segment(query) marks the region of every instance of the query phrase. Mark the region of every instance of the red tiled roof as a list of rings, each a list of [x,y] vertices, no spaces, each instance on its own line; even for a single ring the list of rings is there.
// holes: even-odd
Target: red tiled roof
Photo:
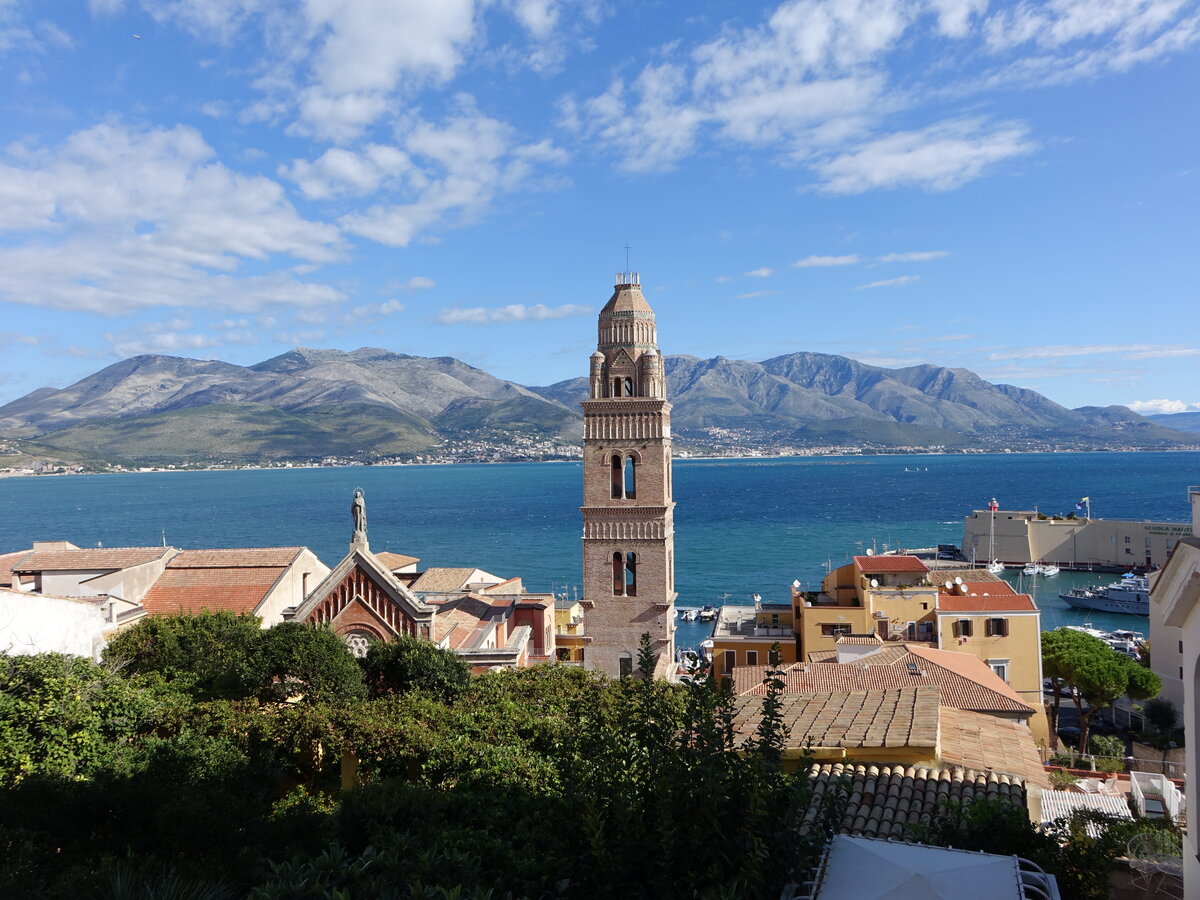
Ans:
[[[780,716],[789,729],[789,747],[803,747],[810,743],[815,747],[869,748],[900,747],[936,749],[939,691],[933,685],[889,690],[857,690],[845,692],[822,692],[786,695],[780,698]],[[762,717],[761,703],[754,697],[742,697],[737,701],[733,723],[735,741],[740,744],[754,735]]]
[[[1014,594],[995,596],[974,595],[964,596],[940,594],[937,601],[937,610],[948,612],[973,612],[1036,611],[1037,607],[1029,595],[1021,594]]]
[[[487,586],[480,589],[480,593],[508,594],[523,593],[523,588],[522,579],[518,576],[497,584]]]
[[[409,556],[388,551],[383,551],[374,554],[376,558],[386,567],[390,570],[409,566],[419,562],[419,558]]]
[[[182,550],[168,564],[168,569],[184,568],[188,569],[258,567],[285,567],[291,564],[304,549],[303,547],[283,547],[279,548],[245,548]]]
[[[939,743],[940,747],[939,758],[945,763],[973,769],[996,769],[1022,778],[1026,781],[1048,789],[1049,782],[1034,739],[1029,727],[1008,719],[943,706],[940,711]]]
[[[410,586],[413,591],[424,592],[450,592],[463,590],[476,569],[463,567],[432,567],[422,572]]]
[[[30,554],[31,550],[23,550],[1,555],[0,556],[0,587],[10,587],[14,585],[12,568],[22,559]]]
[[[892,556],[854,556],[854,562],[858,569],[865,574],[904,573],[926,573],[930,571],[923,561],[916,557],[905,555],[894,555]]]
[[[153,547],[111,548],[89,548],[31,551],[12,569],[17,572],[98,570],[116,570],[138,565],[158,559],[166,554],[175,552],[172,547]]]
[[[274,566],[251,567],[238,566],[226,568],[188,568],[168,567],[142,601],[149,615],[163,615],[196,612],[201,610],[226,611],[240,614],[254,612],[284,571],[286,567]]]
[[[849,663],[817,662],[793,664],[784,670],[783,679],[787,695],[836,691],[880,691],[933,685],[940,688],[942,705],[975,711],[1029,713],[1032,709],[981,660],[969,654],[931,649],[905,644]],[[760,695],[764,693],[765,666],[744,666],[734,668],[734,692],[739,695]],[[909,671],[909,663],[915,664],[916,672]]]

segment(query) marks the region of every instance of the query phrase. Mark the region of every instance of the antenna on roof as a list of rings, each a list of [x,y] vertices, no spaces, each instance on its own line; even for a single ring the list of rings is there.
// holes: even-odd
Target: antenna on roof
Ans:
[[[626,263],[625,270],[628,271],[630,270],[630,253],[631,247],[627,242],[624,246],[626,259]]]

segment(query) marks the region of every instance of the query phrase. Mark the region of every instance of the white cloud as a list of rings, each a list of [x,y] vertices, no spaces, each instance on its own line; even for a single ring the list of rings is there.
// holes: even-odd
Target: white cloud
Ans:
[[[248,309],[273,304],[312,305],[339,301],[343,295],[328,286],[300,281],[283,269],[238,279],[233,275],[247,260],[262,265],[283,256],[309,264],[327,263],[340,257],[343,243],[336,227],[302,218],[287,200],[280,185],[264,177],[239,174],[213,159],[213,151],[192,127],[144,129],[108,124],[79,131],[54,148],[11,147],[8,161],[0,162],[0,230],[13,234],[20,242],[0,249],[0,297],[16,303],[117,314],[155,305]]]
[[[439,324],[448,325],[466,324],[485,325],[527,321],[539,321],[594,314],[594,308],[587,305],[571,304],[554,307],[548,307],[542,304],[527,306],[523,304],[513,304],[500,307],[450,308],[442,310],[435,319]]]
[[[468,98],[460,98],[460,111],[440,126],[423,120],[415,124],[406,137],[403,148],[407,159],[414,161],[415,170],[395,189],[403,195],[394,202],[379,202],[363,211],[346,214],[338,221],[348,231],[390,246],[406,246],[425,230],[447,220],[452,224],[473,221],[482,215],[498,196],[522,190],[557,187],[559,181],[540,175],[541,170],[565,163],[566,153],[545,140],[530,144],[517,143],[517,131],[507,124],[479,113]]]
[[[746,277],[757,278],[766,278],[771,276],[774,274],[774,270],[769,267],[761,267],[744,273]]]
[[[823,267],[834,267],[859,264],[860,258],[856,253],[842,256],[822,255],[811,255],[791,264],[796,268]]]
[[[733,278],[726,276],[718,276],[714,279],[716,283],[728,283],[733,281]]]
[[[903,262],[923,262],[943,258],[949,255],[948,251],[919,251],[915,252],[893,253],[878,257],[878,262],[884,263]]]
[[[737,299],[754,299],[769,296],[774,296],[779,294],[779,291],[775,290],[764,290],[760,291],[750,292],[737,295]]]
[[[410,159],[405,153],[395,147],[377,144],[368,144],[359,151],[331,148],[314,161],[296,160],[290,165],[280,167],[279,174],[297,184],[306,197],[313,199],[328,199],[342,194],[361,195],[376,191],[386,180],[401,179],[407,175],[417,175]]]
[[[431,278],[423,276],[415,276],[403,281],[397,283],[393,289],[400,292],[411,293],[419,291],[432,289],[436,286],[436,282]]]
[[[976,178],[1004,161],[1032,153],[1037,145],[1027,137],[1028,130],[1023,124],[1010,122],[993,125],[981,119],[959,119],[942,122],[918,131],[900,132],[866,142],[816,164],[814,168],[821,181],[818,189],[824,193],[837,194],[861,193],[872,189],[911,186],[940,191],[955,189]]]
[[[1167,399],[1152,399],[1154,400],[1136,401],[1126,404],[1131,409],[1135,412],[1146,415],[1159,414],[1171,414],[1195,411],[1200,411],[1200,402],[1190,402]]]
[[[857,286],[856,290],[863,290],[880,288],[901,286],[913,283],[918,280],[918,276],[907,275],[896,278],[877,281]]]
[[[1035,359],[1046,359],[1095,355],[1115,355],[1128,360],[1200,356],[1200,348],[1196,348],[1174,345],[1155,345],[1136,343],[1120,345],[1051,345],[999,350],[990,353],[988,358],[992,360]]]

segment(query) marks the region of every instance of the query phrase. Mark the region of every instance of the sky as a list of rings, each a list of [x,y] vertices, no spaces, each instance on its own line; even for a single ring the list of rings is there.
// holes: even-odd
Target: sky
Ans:
[[[625,266],[640,273],[664,353],[760,360],[798,351],[839,354],[886,368],[933,363],[1038,391],[1066,406],[1124,404],[1144,413],[1200,410],[1200,186],[1200,4],[1195,0],[1059,0],[1003,4],[981,0],[688,0],[0,0],[0,378],[0,403],[43,386],[63,387],[123,358],[149,352],[251,365],[301,345],[455,357],[505,379],[536,386],[586,374],[597,314]]]

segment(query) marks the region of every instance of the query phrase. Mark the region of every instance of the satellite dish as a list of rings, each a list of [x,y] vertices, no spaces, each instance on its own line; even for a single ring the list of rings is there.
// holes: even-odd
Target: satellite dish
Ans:
[[[956,585],[960,585],[963,583],[961,577],[957,576],[954,578],[954,582]]]
[[[801,582],[797,579],[792,582],[792,587],[798,590],[801,586]]]
[[[944,585],[946,589],[950,589],[953,587],[953,583],[951,581],[947,580],[948,581],[945,581]]]
[[[871,579],[870,584],[871,588],[878,588],[879,586],[878,581],[875,579]]]
[[[867,556],[871,556],[874,555],[874,550],[871,548],[867,548],[865,552]]]

